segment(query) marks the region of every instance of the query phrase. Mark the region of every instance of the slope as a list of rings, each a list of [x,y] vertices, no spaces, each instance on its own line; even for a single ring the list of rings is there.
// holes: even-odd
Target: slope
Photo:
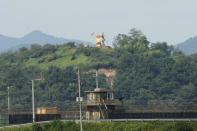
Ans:
[[[184,42],[177,45],[176,47],[182,51],[187,55],[189,55],[197,53],[197,36],[195,37],[190,38]]]
[[[91,42],[87,42],[79,40],[71,39],[67,39],[63,38],[55,37],[54,36],[43,33],[40,31],[36,30],[29,33],[23,37],[19,38],[9,37],[1,35],[0,36],[0,53],[8,50],[15,51],[24,46],[26,47],[30,47],[31,44],[38,43],[41,45],[48,44],[48,43],[53,44],[61,44],[69,42],[81,43],[85,43],[91,45],[93,44]]]

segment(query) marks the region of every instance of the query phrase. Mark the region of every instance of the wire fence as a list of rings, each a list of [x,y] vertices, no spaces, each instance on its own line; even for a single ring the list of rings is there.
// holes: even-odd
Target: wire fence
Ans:
[[[158,100],[144,101],[134,100],[136,101],[126,100],[124,102],[123,100],[123,105],[121,107],[120,105],[115,107],[115,110],[121,112],[197,112],[197,100],[184,100],[180,101],[166,100]],[[42,107],[57,107],[59,113],[64,114],[68,114],[72,112],[79,112],[79,103],[75,101],[35,101],[35,108]],[[32,103],[30,102],[19,102],[21,103],[10,104],[10,114],[23,114],[32,113]],[[9,112],[7,107],[9,106],[5,105],[4,106],[0,108],[0,114],[6,114]],[[83,107],[83,111],[87,110],[85,105],[86,101],[85,101],[83,102],[82,103]]]
[[[124,105],[124,107],[125,111],[130,112],[197,112],[197,100],[178,100],[180,101],[174,100],[153,100],[145,101],[138,100],[134,101],[125,101],[123,105]]]

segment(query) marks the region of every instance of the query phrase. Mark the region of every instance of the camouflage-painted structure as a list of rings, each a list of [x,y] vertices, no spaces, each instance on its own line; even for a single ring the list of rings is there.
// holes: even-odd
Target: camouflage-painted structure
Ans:
[[[113,112],[114,111],[116,106],[121,106],[122,104],[121,100],[115,99],[114,98],[114,91],[109,89],[99,88],[95,88],[94,90],[90,91],[85,91],[86,95],[87,95],[87,99],[85,103],[86,109],[86,119],[89,120],[110,119],[109,118],[109,113]]]

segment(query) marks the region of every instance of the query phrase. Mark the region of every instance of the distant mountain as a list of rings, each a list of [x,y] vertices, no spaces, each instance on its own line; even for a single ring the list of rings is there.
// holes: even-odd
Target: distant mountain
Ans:
[[[36,43],[42,45],[49,43],[52,44],[61,44],[69,42],[74,42],[78,44],[81,43],[83,43],[91,45],[93,44],[90,42],[78,40],[72,39],[67,39],[63,38],[55,37],[54,36],[43,33],[41,31],[35,30],[37,31],[33,31],[30,33],[21,38],[16,38],[0,35],[0,53],[10,50],[14,51],[24,46],[26,47],[30,47],[30,45]]]
[[[187,55],[191,55],[192,54],[197,53],[197,36],[190,38],[184,42],[179,44],[178,43],[176,47],[182,51]]]

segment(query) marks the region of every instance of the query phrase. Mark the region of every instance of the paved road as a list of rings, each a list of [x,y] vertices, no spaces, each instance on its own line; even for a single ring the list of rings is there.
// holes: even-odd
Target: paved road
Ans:
[[[193,121],[197,122],[197,118],[193,118],[195,119],[115,119],[99,120],[83,120],[83,122],[135,122],[133,121],[137,122],[141,122],[156,121],[162,121],[171,122],[186,121]],[[15,125],[7,126],[0,127],[0,129],[10,128],[19,127],[23,126],[32,125],[32,123],[27,123],[25,124],[19,124]],[[40,122],[35,122],[41,124],[49,123],[52,121],[44,121]],[[63,122],[70,121],[72,120],[62,120]],[[75,120],[75,122],[79,122],[79,120]]]
[[[83,120],[83,122],[129,122],[127,121],[133,122],[131,121],[135,122],[133,121],[138,122],[139,120],[139,122],[154,121],[167,121],[165,122],[169,121],[167,122],[173,121],[171,122],[176,121],[197,121],[197,118],[193,118],[195,119],[113,119],[99,120]],[[76,120],[74,121],[79,122],[79,120]]]

